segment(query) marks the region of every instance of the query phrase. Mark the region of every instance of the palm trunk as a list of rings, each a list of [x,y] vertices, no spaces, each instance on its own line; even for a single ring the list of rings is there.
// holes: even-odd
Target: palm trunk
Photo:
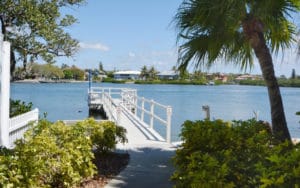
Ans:
[[[262,71],[263,77],[266,83],[268,90],[270,106],[271,110],[272,128],[273,133],[275,137],[281,141],[291,140],[289,132],[286,121],[282,99],[279,87],[274,71],[273,63],[269,48],[267,46],[262,32],[256,32],[256,34],[251,36],[250,42],[254,50],[255,54],[259,61],[260,66]]]

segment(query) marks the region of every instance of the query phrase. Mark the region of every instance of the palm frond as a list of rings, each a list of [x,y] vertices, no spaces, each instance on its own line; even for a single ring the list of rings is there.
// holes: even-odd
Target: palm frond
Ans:
[[[232,62],[243,69],[252,68],[254,53],[248,40],[245,36],[242,25],[247,18],[252,17],[263,23],[265,39],[272,52],[278,53],[281,49],[289,48],[295,40],[296,27],[291,22],[288,18],[291,17],[291,13],[295,12],[300,10],[300,5],[299,0],[210,0],[184,0],[175,16],[174,21],[178,30],[177,43],[180,46],[178,62],[179,68],[184,69],[190,64],[196,68],[200,68],[204,66],[209,67],[216,61],[221,58],[225,59],[228,62]]]

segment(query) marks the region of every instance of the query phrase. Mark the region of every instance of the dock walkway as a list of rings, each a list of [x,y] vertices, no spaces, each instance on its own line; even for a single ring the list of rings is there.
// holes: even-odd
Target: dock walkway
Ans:
[[[175,152],[175,149],[173,145],[163,141],[155,140],[150,140],[146,135],[151,133],[146,134],[138,127],[130,123],[126,123],[124,127],[126,128],[127,132],[128,143],[124,144],[118,144],[116,149],[120,152],[126,152],[130,154],[130,159],[129,163],[125,169],[117,176],[108,183],[105,187],[108,188],[114,188],[125,187],[132,188],[163,187],[165,188],[173,186],[169,180],[174,170],[174,169],[171,163],[171,159]],[[123,122],[130,121],[126,115],[122,113],[121,117]]]
[[[89,92],[89,104],[90,108],[103,111],[109,119],[126,128],[127,132],[128,144],[117,144],[117,150],[121,152],[126,152],[130,154],[130,161],[126,168],[116,177],[109,182],[105,187],[109,188],[122,187],[172,187],[172,184],[169,179],[172,174],[174,169],[171,163],[171,159],[175,152],[175,148],[171,142],[171,137],[170,133],[171,127],[171,107],[162,105],[150,100],[139,98],[136,94],[136,90],[120,88],[91,88]],[[159,122],[166,126],[166,133],[165,137],[158,133],[154,128],[156,127],[155,122]],[[158,108],[161,108],[165,110],[165,120],[154,111]],[[149,103],[148,108],[147,107],[147,102]],[[146,115],[150,116],[147,119]]]

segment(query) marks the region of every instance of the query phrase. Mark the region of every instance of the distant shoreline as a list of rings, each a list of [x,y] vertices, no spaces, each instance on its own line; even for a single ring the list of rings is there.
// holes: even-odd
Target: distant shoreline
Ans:
[[[158,81],[159,80],[153,81],[130,81],[130,82],[126,80],[110,80],[108,81],[104,81],[104,83],[129,84],[158,84],[167,85],[171,84],[178,85],[210,85],[208,84],[203,82],[197,81],[185,81],[171,80],[165,81],[167,80],[161,81],[162,80]],[[49,80],[29,79],[25,79],[23,80],[19,80],[11,81],[11,83],[29,83],[33,84],[54,83],[87,83],[90,81],[80,80],[67,80],[63,79],[59,80]],[[244,80],[237,83],[220,83],[220,82],[213,84],[216,85],[239,85],[260,86],[265,86],[265,84],[263,80]],[[292,81],[288,80],[278,80],[278,83],[280,87],[287,87],[300,88],[300,80],[296,80]]]
[[[26,79],[22,80],[16,80],[11,82],[14,83],[84,83],[89,81],[71,80],[45,80],[29,79]]]

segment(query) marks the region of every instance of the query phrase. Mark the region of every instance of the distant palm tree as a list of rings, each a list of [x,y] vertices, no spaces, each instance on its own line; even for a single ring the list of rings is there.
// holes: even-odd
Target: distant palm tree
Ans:
[[[171,70],[176,73],[178,72],[178,70],[176,66],[173,66]]]
[[[288,20],[290,13],[299,11],[299,0],[184,0],[180,7],[174,19],[178,32],[178,42],[182,42],[179,49],[179,67],[182,71],[187,68],[188,64],[193,64],[197,69],[204,65],[209,67],[217,60],[224,59],[228,62],[233,62],[238,65],[243,69],[253,65],[253,57],[256,56],[259,62],[268,90],[271,112],[272,126],[273,134],[279,139],[283,141],[290,138],[283,107],[280,91],[274,71],[271,52],[279,53],[278,51],[290,46],[294,40],[294,36],[296,32],[295,26]]]
[[[148,72],[149,74],[150,79],[155,79],[153,80],[157,79],[157,74],[159,73],[155,68],[154,66],[151,66]]]
[[[148,78],[149,76],[147,67],[145,65],[141,68],[140,77],[140,78],[144,80]]]

